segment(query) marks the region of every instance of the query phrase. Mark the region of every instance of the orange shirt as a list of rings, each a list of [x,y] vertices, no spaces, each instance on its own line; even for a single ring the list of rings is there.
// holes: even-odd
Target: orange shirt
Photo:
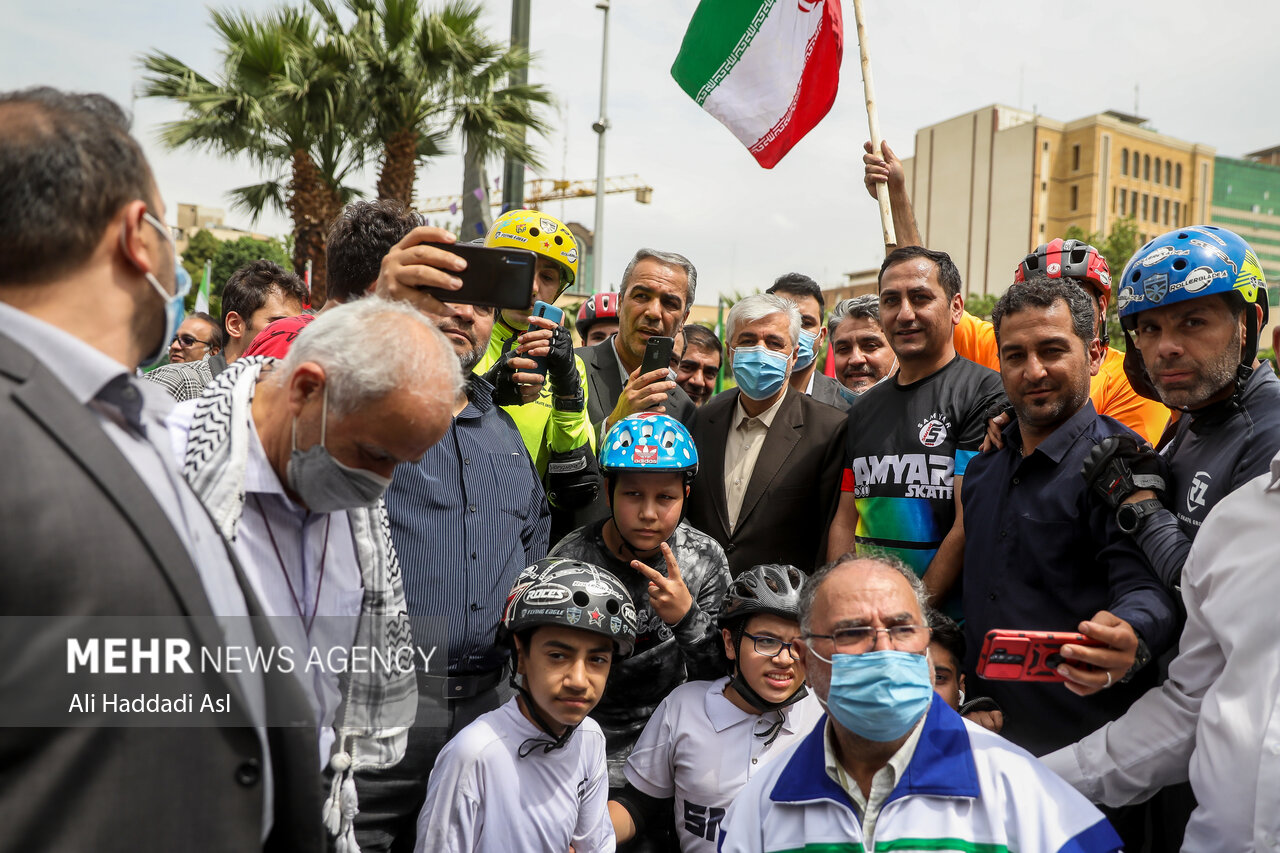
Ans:
[[[1159,439],[1170,417],[1170,410],[1161,403],[1145,398],[1133,390],[1123,369],[1124,353],[1108,347],[1098,374],[1091,378],[1090,395],[1096,410],[1125,424],[1154,445]],[[990,322],[974,316],[965,311],[955,330],[954,345],[958,355],[999,372],[998,353],[993,326]]]

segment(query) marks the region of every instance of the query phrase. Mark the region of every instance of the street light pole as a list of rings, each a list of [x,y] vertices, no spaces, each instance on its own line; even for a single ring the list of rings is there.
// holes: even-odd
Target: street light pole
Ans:
[[[605,162],[606,132],[609,126],[607,115],[607,79],[608,41],[610,0],[598,0],[595,7],[603,11],[603,27],[599,117],[592,127],[598,136],[597,174],[595,200],[595,213],[593,242],[592,287],[593,293],[601,292],[602,285],[604,208],[605,194]]]
[[[524,179],[525,165],[521,160],[508,156],[505,160],[502,193],[503,211],[522,208],[524,204]],[[527,53],[529,46],[530,20],[530,0],[512,0],[511,46],[521,46]],[[528,82],[527,65],[511,74],[511,85],[522,85]],[[518,132],[523,142],[525,132],[522,127]]]

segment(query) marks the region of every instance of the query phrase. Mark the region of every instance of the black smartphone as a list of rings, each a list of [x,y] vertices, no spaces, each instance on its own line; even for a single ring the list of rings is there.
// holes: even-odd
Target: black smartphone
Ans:
[[[650,336],[647,341],[644,356],[640,372],[640,376],[659,369],[670,370],[670,361],[674,347],[674,341],[673,337],[657,336]]]
[[[459,290],[449,290],[427,287],[422,289],[444,302],[470,304],[498,308],[527,309],[531,307],[536,258],[535,253],[522,249],[494,248],[464,243],[449,244],[441,243],[424,243],[460,256],[467,261],[467,268],[460,273],[453,273],[464,282]]]

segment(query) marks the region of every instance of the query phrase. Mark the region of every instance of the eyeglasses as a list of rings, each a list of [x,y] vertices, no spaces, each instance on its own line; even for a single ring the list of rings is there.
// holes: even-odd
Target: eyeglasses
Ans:
[[[785,649],[791,657],[796,658],[792,643],[783,641],[775,637],[754,635],[744,632],[743,636],[751,640],[756,653],[769,658],[775,658]]]
[[[865,626],[840,629],[830,634],[806,634],[804,639],[828,639],[832,641],[837,651],[844,654],[861,654],[871,650],[875,647],[880,632],[888,635],[890,643],[895,650],[918,652],[927,646],[931,632],[927,626],[908,624],[903,624],[884,628]]]
[[[189,334],[183,333],[174,336],[172,343],[177,342],[181,348],[186,349],[190,348],[199,343],[208,347],[212,346],[212,342],[201,340]]]

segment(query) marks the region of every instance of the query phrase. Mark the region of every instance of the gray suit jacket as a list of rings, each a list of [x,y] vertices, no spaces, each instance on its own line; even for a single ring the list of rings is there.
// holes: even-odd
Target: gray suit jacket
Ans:
[[[0,332],[0,568],[0,660],[0,704],[11,710],[38,697],[47,702],[50,674],[65,673],[66,637],[102,637],[104,621],[112,617],[189,641],[197,661],[200,648],[226,645],[201,581],[181,539],[146,486],[97,421],[31,353]],[[243,851],[262,848],[262,756],[258,739],[243,712],[243,695],[233,675],[195,675],[211,695],[231,694],[231,709],[223,725],[173,728],[112,726],[0,728],[0,851],[63,850],[128,851],[153,850]],[[263,678],[270,718],[299,722],[299,727],[269,729],[275,804],[268,850],[316,850],[324,847],[314,725],[306,698],[292,676],[277,673]],[[275,638],[233,557],[259,644],[272,644]]]
[[[856,397],[853,393],[836,380],[820,372],[815,372],[810,396],[814,399],[834,407],[843,412],[848,412]]]
[[[717,394],[699,410],[692,431],[699,453],[699,469],[689,498],[688,521],[720,543],[726,552],[733,576],[761,563],[792,564],[808,574],[825,560],[827,530],[838,500],[847,420],[846,414],[789,388],[766,436],[744,498],[737,525],[730,535],[725,484],[725,451],[739,393],[737,388]]]

